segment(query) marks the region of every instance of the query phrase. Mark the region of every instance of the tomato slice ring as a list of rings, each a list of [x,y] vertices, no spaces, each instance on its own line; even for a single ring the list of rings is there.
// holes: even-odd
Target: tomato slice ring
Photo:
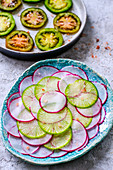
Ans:
[[[79,31],[81,23],[80,20],[80,18],[76,15],[73,13],[69,12],[67,13],[61,13],[57,15],[54,19],[53,24],[54,24],[54,28],[58,29],[60,32],[65,33],[75,33]]]
[[[45,5],[48,10],[54,13],[59,13],[64,12],[70,9],[72,5],[72,0],[45,0]]]
[[[35,41],[38,48],[45,51],[51,50],[59,47],[63,44],[63,38],[60,32],[59,32],[53,28],[44,28],[46,29],[42,29],[36,34]]]
[[[45,12],[41,9],[37,8],[29,8],[25,10],[21,13],[21,21],[24,26],[31,28],[39,28],[43,26],[46,22],[47,20],[47,16]]]
[[[6,35],[12,31],[15,26],[15,21],[13,17],[10,13],[4,12],[0,12],[0,36],[2,36]]]
[[[22,3],[22,1],[20,0],[0,0],[0,9],[7,11],[12,11],[19,7]]]
[[[33,47],[33,40],[31,36],[29,35],[30,34],[24,31],[13,31],[13,32],[9,34],[6,38],[6,47],[13,50],[20,51],[24,52],[31,51],[31,50]]]

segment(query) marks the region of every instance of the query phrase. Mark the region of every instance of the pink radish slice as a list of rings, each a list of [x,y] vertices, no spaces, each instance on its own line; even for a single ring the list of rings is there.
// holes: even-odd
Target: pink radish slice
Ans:
[[[108,96],[107,89],[106,85],[105,85],[101,83],[96,82],[92,82],[96,87],[98,91],[100,99],[101,99],[103,105],[106,101]]]
[[[99,130],[99,125],[97,125],[92,128],[88,130],[87,131],[89,138],[90,139],[94,138],[97,134]]]
[[[34,153],[29,155],[36,158],[45,158],[50,156],[53,152],[53,151],[46,148],[42,146]]]
[[[9,129],[9,134],[10,134],[15,137],[20,137],[19,132],[16,124],[15,126],[11,127],[10,131]]]
[[[33,82],[33,84],[37,84],[39,81],[40,80],[44,77],[49,76],[50,76],[56,72],[58,71],[58,69],[54,67],[50,66],[44,66],[40,67],[36,70],[35,71],[32,78]]]
[[[58,83],[58,87],[59,91],[63,92],[65,95],[65,90],[68,84],[74,83],[76,80],[81,79],[81,77],[77,75],[71,74],[69,74],[67,75],[61,79]]]
[[[61,71],[68,71],[74,74],[78,75],[83,78],[87,80],[88,80],[88,76],[86,75],[85,71],[78,67],[76,67],[72,65],[73,66],[67,66],[62,68]]]
[[[88,127],[86,127],[86,130],[88,130],[92,128],[99,123],[99,122],[101,118],[101,113],[98,114],[98,115],[92,118],[92,122],[90,123]]]
[[[49,156],[52,158],[56,158],[61,157],[67,154],[68,152],[63,151],[59,150],[55,150],[57,151],[53,150],[55,151]]]
[[[26,154],[30,155],[28,154],[32,154],[35,153],[39,148],[39,146],[33,146],[29,145],[23,141],[22,142],[22,146],[23,150],[27,153]]]
[[[54,92],[48,92],[46,93],[40,98],[39,103],[42,109],[47,112],[52,113],[56,113],[62,110],[66,105],[67,101],[65,95],[63,93],[56,91],[52,91]]]
[[[99,114],[101,110],[102,106],[102,103],[99,97],[97,101],[93,106],[92,106],[89,108],[84,109],[76,108],[76,109],[79,113],[85,117],[89,117],[87,118],[93,117]]]
[[[16,120],[24,122],[28,122],[34,119],[34,118],[30,112],[26,109],[25,108],[22,101],[21,97],[17,98],[11,101],[10,106],[9,104],[9,109],[8,109],[11,116]]]
[[[11,146],[18,152],[24,154],[25,154],[27,153],[23,150],[22,145],[22,139],[21,138],[17,138],[9,134],[8,136],[8,140]]]
[[[24,142],[25,142],[30,145],[34,146],[43,145],[47,143],[51,140],[52,136],[53,135],[47,134],[45,134],[47,135],[41,138],[34,139],[28,138],[23,135],[20,133],[20,135]]]
[[[55,73],[50,76],[52,76],[60,78],[62,78],[73,73],[66,71],[57,71],[59,72],[55,72]]]
[[[37,97],[34,97],[32,102],[31,103],[31,107],[30,108],[32,116],[36,119],[37,119],[37,114],[40,108],[40,106],[39,101],[35,98]]]
[[[16,137],[20,137],[19,133],[18,132],[17,123],[16,125],[16,120],[11,117],[8,111],[9,110],[6,110],[3,115],[3,120],[4,128],[5,128],[7,132]]]
[[[14,99],[20,97],[20,96],[19,92],[15,93],[14,93],[8,98],[7,103],[7,107],[9,107],[10,102]]]
[[[22,80],[19,85],[19,92],[21,96],[23,92],[27,87],[28,87],[32,85],[33,85],[32,76],[28,76],[23,79]]]
[[[106,111],[104,107],[102,107],[101,114],[101,118],[99,122],[99,124],[103,123],[104,120],[106,115]]]
[[[84,145],[86,141],[87,137],[87,133],[85,128],[84,127],[79,121],[73,120],[72,129],[72,139],[67,146],[63,147],[61,150],[65,151],[70,152],[74,151],[78,149]]]
[[[77,150],[79,151],[86,147],[87,143],[88,144],[89,139],[88,136],[84,145]]]

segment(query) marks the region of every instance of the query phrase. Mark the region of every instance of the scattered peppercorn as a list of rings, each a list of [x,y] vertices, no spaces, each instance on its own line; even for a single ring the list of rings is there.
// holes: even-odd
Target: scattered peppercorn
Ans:
[[[96,42],[99,42],[99,39],[96,39]]]
[[[100,49],[100,47],[101,46],[97,45],[96,49]]]

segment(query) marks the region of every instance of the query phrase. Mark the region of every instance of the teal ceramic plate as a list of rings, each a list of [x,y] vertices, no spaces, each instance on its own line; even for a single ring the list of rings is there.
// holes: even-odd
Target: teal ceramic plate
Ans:
[[[48,59],[50,60],[46,60],[40,61],[36,63],[27,69],[19,78],[11,89],[6,98],[3,104],[3,106],[1,116],[1,134],[3,142],[7,150],[9,151],[16,156],[28,162],[35,164],[46,165],[50,165],[55,164],[62,163],[76,159],[82,156],[89,151],[99,143],[101,142],[111,129],[113,121],[113,93],[111,88],[107,80],[103,78],[85,64],[74,60],[66,59]],[[6,104],[6,102],[9,96],[14,93],[17,92],[18,92],[18,87],[21,80],[25,77],[29,75],[32,75],[35,70],[39,67],[46,65],[53,66],[59,69],[63,68],[61,67],[72,65],[77,66],[83,69],[86,73],[87,74],[90,81],[96,81],[102,83],[104,83],[107,87],[108,93],[108,97],[107,101],[104,105],[105,108],[107,113],[106,116],[105,120],[99,127],[99,132],[96,137],[90,140],[87,146],[83,149],[79,151],[76,151],[69,153],[66,155],[62,157],[58,158],[43,158],[45,159],[34,158],[27,155],[23,155],[18,152],[11,147],[8,141],[7,134],[7,133],[3,126],[3,114],[6,109],[7,109]]]

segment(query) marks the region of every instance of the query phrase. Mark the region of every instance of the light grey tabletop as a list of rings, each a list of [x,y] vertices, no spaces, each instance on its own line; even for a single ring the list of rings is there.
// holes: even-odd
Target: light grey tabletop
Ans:
[[[58,56],[58,58],[68,58],[78,60],[84,62],[98,73],[107,78],[113,89],[113,86],[113,41],[113,0],[84,0],[85,4],[87,8],[88,17],[86,26],[82,36],[78,42],[73,47],[63,54]],[[21,159],[17,158],[8,152],[3,145],[1,138],[0,139],[0,170],[35,170],[33,169],[42,170],[64,170],[62,169],[69,170],[107,170],[105,169],[113,170],[113,128],[105,139],[97,146],[88,153],[82,157],[76,160],[63,164],[56,165],[52,166],[40,166],[32,165],[21,160]],[[16,80],[27,67],[28,67],[35,62],[20,61],[13,59],[9,58],[1,53],[0,55],[0,108],[2,105],[2,103],[9,90]],[[101,49],[97,49],[98,44]],[[99,42],[95,41],[99,38]]]

